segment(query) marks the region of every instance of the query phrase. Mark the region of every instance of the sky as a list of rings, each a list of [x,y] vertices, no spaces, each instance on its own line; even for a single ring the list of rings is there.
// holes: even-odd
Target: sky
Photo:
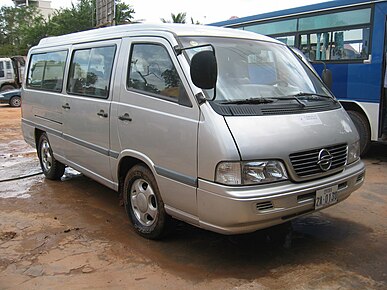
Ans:
[[[233,16],[242,17],[273,11],[323,2],[328,0],[273,0],[269,1],[263,0],[236,0],[232,1],[226,0],[133,0],[121,1],[130,4],[135,11],[134,20],[146,20],[146,22],[160,22],[160,18],[170,19],[170,13],[176,14],[180,12],[187,12],[187,21],[192,17],[195,21],[198,21],[203,24],[226,20]],[[71,6],[71,2],[76,3],[76,0],[51,0],[51,7],[57,9]],[[7,5],[12,5],[12,0],[0,0],[0,6]]]

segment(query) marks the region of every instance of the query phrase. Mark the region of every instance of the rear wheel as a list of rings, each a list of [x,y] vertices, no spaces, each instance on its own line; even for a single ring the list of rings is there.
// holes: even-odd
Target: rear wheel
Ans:
[[[11,98],[9,103],[11,107],[20,107],[21,103],[21,99],[20,96],[15,96]]]
[[[151,171],[146,167],[142,165],[137,165],[130,169],[125,178],[123,191],[126,211],[137,233],[142,236],[148,239],[160,239],[165,235],[168,223],[170,218],[165,211],[163,202],[155,179]]]
[[[11,85],[5,85],[1,87],[0,91],[3,92],[13,90],[15,89],[15,87]]]
[[[371,142],[371,135],[370,128],[368,122],[368,121],[364,115],[356,111],[347,111],[348,114],[351,118],[359,134],[360,138],[360,152],[361,156],[365,155],[367,152],[370,146]]]
[[[65,169],[65,165],[55,159],[54,155],[47,136],[45,132],[39,137],[38,153],[40,164],[43,172],[46,178],[53,180],[59,180],[63,176]]]

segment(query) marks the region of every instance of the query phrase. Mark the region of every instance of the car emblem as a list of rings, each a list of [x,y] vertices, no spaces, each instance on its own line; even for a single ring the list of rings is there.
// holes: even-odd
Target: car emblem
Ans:
[[[330,152],[326,149],[321,149],[318,156],[318,160],[317,164],[323,172],[324,171],[328,171],[331,167],[333,158]]]

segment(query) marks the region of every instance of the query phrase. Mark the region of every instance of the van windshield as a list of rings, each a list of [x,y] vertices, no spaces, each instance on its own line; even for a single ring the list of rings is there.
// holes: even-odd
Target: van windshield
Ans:
[[[295,100],[303,105],[303,100],[333,101],[333,97],[325,87],[318,77],[299,59],[295,56],[287,46],[280,44],[262,41],[242,39],[214,37],[180,37],[184,47],[192,47],[206,44],[210,44],[214,45],[218,66],[218,76],[215,102],[223,104],[237,104],[241,103],[248,104],[264,104],[276,102],[279,100]],[[190,60],[197,52],[204,50],[211,50],[211,46],[189,49],[184,50]],[[204,91],[210,99],[213,95],[213,90]]]

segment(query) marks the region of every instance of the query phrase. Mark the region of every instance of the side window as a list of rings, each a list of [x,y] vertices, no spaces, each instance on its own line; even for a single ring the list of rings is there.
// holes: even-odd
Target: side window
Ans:
[[[61,51],[57,52],[53,52],[33,55],[31,57],[27,80],[27,87],[30,88],[37,89],[60,92],[62,90],[64,71],[67,55],[67,51]]]
[[[113,64],[116,48],[116,46],[107,46],[103,47],[85,49],[75,50],[71,61],[69,77],[67,87],[67,91],[71,94],[88,96],[100,98],[108,98],[109,88]]]
[[[281,36],[273,37],[276,39],[291,47],[294,47],[295,45],[295,36],[293,35],[289,35],[291,36]]]
[[[5,76],[4,69],[4,65],[3,61],[0,61],[0,77],[4,77]]]
[[[368,59],[369,53],[369,48],[370,28],[361,28],[363,29],[342,30],[327,32],[306,34],[301,36],[301,49],[306,56],[313,60],[357,60]]]
[[[10,61],[6,61],[6,69],[9,70],[11,69],[11,62]]]
[[[133,44],[130,61],[129,75],[127,81],[128,88],[134,89],[157,95],[163,98],[171,101],[178,102],[180,98],[184,98],[187,96],[176,69],[165,47],[155,44]]]

